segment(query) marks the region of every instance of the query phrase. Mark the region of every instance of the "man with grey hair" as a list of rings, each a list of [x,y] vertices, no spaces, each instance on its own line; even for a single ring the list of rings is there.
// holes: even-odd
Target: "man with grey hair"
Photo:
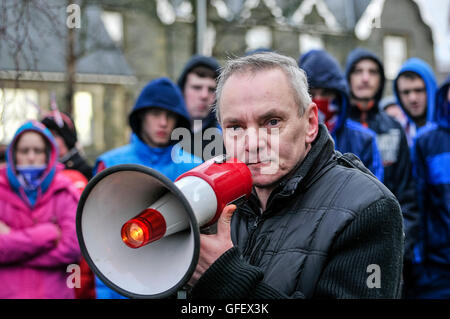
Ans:
[[[353,154],[341,154],[335,151],[333,142],[324,125],[318,123],[318,108],[310,99],[305,75],[292,58],[269,52],[246,56],[228,62],[220,77],[217,94],[217,115],[223,129],[226,150],[248,165],[253,177],[253,194],[246,203],[226,206],[218,222],[217,235],[202,235],[199,262],[189,283],[192,287],[191,298],[235,299],[246,298],[394,298],[399,297],[403,249],[403,232],[401,211],[396,199],[388,189],[371,174]],[[266,170],[269,165],[277,169]]]

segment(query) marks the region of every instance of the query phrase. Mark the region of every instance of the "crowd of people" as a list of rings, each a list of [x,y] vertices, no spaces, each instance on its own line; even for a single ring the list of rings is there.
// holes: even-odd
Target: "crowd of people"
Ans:
[[[128,117],[132,133],[128,144],[102,153],[91,166],[78,145],[76,128],[70,115],[56,109],[37,120],[26,121],[18,130],[5,151],[5,161],[0,170],[0,298],[46,298],[115,299],[126,298],[106,286],[90,269],[80,252],[75,231],[76,207],[81,194],[90,179],[104,169],[119,164],[140,164],[157,170],[173,181],[180,175],[212,157],[231,152],[248,165],[253,177],[253,193],[249,200],[236,206],[227,206],[217,223],[202,230],[202,242],[198,265],[189,283],[188,298],[450,298],[450,76],[439,88],[431,67],[420,58],[411,58],[404,63],[393,83],[393,96],[384,96],[385,77],[382,59],[366,49],[356,47],[348,56],[344,71],[333,56],[324,50],[312,50],[295,59],[267,50],[258,50],[228,61],[222,69],[215,58],[195,55],[186,64],[176,82],[166,77],[154,79],[142,89]],[[81,271],[81,285],[72,289],[67,283],[69,264],[79,264]],[[248,137],[259,129],[278,133],[277,145],[257,136]],[[375,264],[381,271],[381,283],[368,285],[368,268]],[[190,132],[189,149],[173,137],[173,131],[182,128]],[[263,174],[263,168],[275,161],[278,169],[270,174]],[[276,149],[276,158],[267,155]]]

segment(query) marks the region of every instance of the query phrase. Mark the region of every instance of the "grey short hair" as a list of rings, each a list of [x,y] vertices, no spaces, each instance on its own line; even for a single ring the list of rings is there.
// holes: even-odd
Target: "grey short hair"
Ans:
[[[218,79],[218,82],[216,90],[216,102],[214,106],[215,111],[218,122],[220,123],[220,101],[224,84],[232,75],[237,73],[241,74],[249,72],[251,75],[261,71],[268,70],[276,68],[280,68],[286,75],[294,94],[294,99],[299,108],[299,116],[303,115],[307,107],[312,101],[309,93],[308,84],[305,72],[298,67],[297,63],[293,58],[273,52],[262,52],[229,60],[223,69]]]

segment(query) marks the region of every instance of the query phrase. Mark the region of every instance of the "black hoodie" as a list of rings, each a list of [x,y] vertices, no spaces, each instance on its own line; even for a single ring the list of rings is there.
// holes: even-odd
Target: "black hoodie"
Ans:
[[[373,98],[374,102],[374,106],[367,112],[367,119],[368,127],[377,133],[377,142],[382,158],[384,169],[384,183],[399,200],[404,215],[406,240],[405,247],[405,259],[409,260],[412,259],[412,247],[417,240],[418,234],[418,209],[414,181],[412,175],[412,166],[409,147],[406,136],[401,124],[385,113],[379,111],[378,103],[382,97],[384,88],[385,78],[383,65],[381,61],[374,53],[362,48],[357,48],[348,55],[346,66],[346,77],[350,87],[350,76],[354,69],[356,63],[364,59],[369,59],[378,64],[381,77],[380,86],[377,92]],[[356,121],[361,121],[361,110],[356,106],[351,104],[350,111],[350,117]]]
[[[202,129],[196,133],[191,130],[191,148],[190,152],[205,161],[215,156],[225,153],[221,131],[218,123],[217,122],[215,113],[212,110],[202,121]],[[184,95],[184,88],[188,74],[196,67],[203,66],[215,71],[216,80],[220,73],[220,66],[215,58],[201,55],[193,55],[186,64],[178,79],[178,85],[183,93]],[[220,149],[209,147],[207,150],[208,145],[214,146],[216,141],[217,145],[222,145]],[[194,146],[201,141],[201,149]],[[220,136],[220,141],[214,140]],[[213,136],[208,136],[210,132]],[[204,133],[208,130],[208,133]]]

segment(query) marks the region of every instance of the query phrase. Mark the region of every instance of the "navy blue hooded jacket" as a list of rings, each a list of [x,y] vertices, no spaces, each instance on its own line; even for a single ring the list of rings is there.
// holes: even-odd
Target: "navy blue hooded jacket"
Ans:
[[[410,144],[415,135],[417,131],[415,124],[408,111],[404,107],[399,96],[398,88],[397,83],[399,77],[405,72],[409,71],[413,72],[417,74],[421,77],[425,84],[426,91],[427,97],[427,113],[426,115],[427,119],[427,123],[433,122],[435,118],[435,98],[437,87],[436,80],[432,68],[424,61],[418,58],[410,58],[403,64],[397,76],[393,82],[393,91],[397,101],[397,104],[402,108],[408,119],[408,123],[410,127],[413,127],[413,129],[405,130],[407,135],[409,144]]]
[[[346,79],[350,86],[350,76],[358,62],[364,59],[369,59],[375,62],[379,66],[380,76],[380,86],[373,99],[374,105],[367,112],[367,119],[368,127],[374,131],[377,135],[377,144],[381,154],[384,168],[384,183],[399,200],[404,215],[406,240],[405,247],[405,260],[412,260],[412,248],[418,237],[418,226],[419,220],[414,181],[412,174],[412,166],[409,147],[405,133],[400,123],[388,115],[384,112],[380,112],[378,106],[379,102],[382,97],[385,82],[384,69],[382,62],[374,53],[362,48],[355,48],[348,56],[346,63]],[[360,123],[362,112],[356,105],[351,105],[349,117]]]
[[[120,164],[137,164],[153,168],[166,176],[173,181],[179,176],[187,171],[192,169],[202,163],[201,159],[183,150],[177,142],[164,147],[152,147],[147,144],[139,137],[141,129],[141,121],[139,113],[148,109],[156,107],[170,111],[178,115],[178,119],[176,127],[180,127],[190,129],[190,118],[187,112],[182,94],[177,85],[173,83],[170,79],[163,77],[154,80],[148,83],[143,89],[137,99],[134,106],[129,115],[129,123],[133,132],[129,144],[111,150],[103,154],[98,157],[94,169],[94,174],[99,172],[103,169]],[[98,299],[114,299],[123,298],[121,295],[110,289],[103,284],[100,279],[96,277],[96,294]]]
[[[450,86],[450,75],[436,93],[436,121],[420,129],[414,141],[413,152],[414,166],[417,182],[419,204],[422,220],[421,237],[423,250],[416,250],[416,257],[418,262],[423,262],[430,267],[437,267],[432,269],[436,274],[440,272],[446,273],[446,286],[450,285],[450,156],[450,106],[446,96]],[[446,268],[445,272],[442,267]]]
[[[329,54],[325,51],[321,50],[311,50],[300,57],[298,64],[306,73],[310,88],[322,88],[334,90],[338,93],[337,103],[339,107],[338,120],[336,125],[332,132],[329,132],[333,138],[337,150],[343,153],[350,152],[358,156],[366,167],[382,182],[384,172],[379,151],[376,142],[376,134],[371,130],[352,120],[348,119],[347,111],[349,104],[347,83],[337,61]]]

